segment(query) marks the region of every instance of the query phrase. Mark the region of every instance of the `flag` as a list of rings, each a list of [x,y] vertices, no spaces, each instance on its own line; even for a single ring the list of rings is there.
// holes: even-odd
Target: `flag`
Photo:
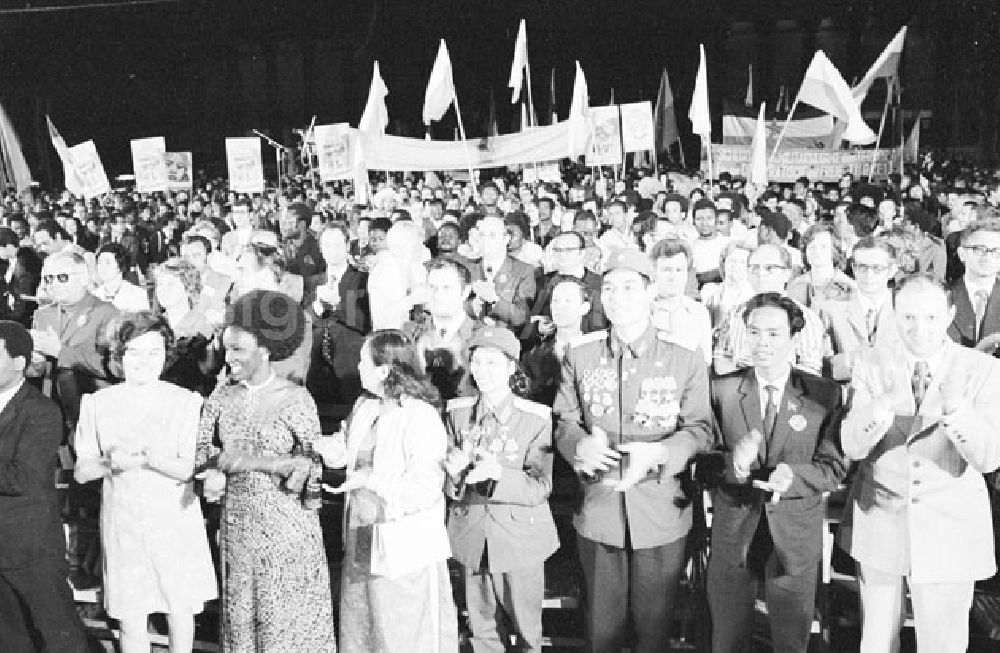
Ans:
[[[898,77],[898,70],[907,28],[905,25],[889,43],[863,78],[852,90],[852,94],[859,107],[870,89],[874,81],[879,78],[889,78],[893,80]]]
[[[3,159],[6,181],[10,185],[14,186],[19,196],[30,196],[32,179],[31,174],[21,148],[20,140],[4,107],[0,104],[0,142],[2,146]]]
[[[611,87],[610,92],[610,98],[608,107],[609,106],[614,106],[615,104],[615,92],[613,87]]]
[[[674,101],[666,68],[664,66],[654,114],[656,150],[660,152],[669,150],[670,147],[679,137],[675,114]]]
[[[551,119],[551,124],[554,125],[558,122],[558,115],[556,95],[555,76],[554,66],[551,70],[550,79],[550,97],[549,112]]]
[[[746,95],[745,100],[745,106],[752,107],[754,103],[753,100],[753,73],[752,64],[748,64],[748,82]]]
[[[60,158],[64,169],[64,176],[66,189],[70,191],[73,195],[81,197],[84,195],[84,185],[73,162],[73,158],[64,140],[56,129],[50,117],[46,116],[50,139]]]
[[[452,103],[456,101],[456,96],[450,59],[445,41],[441,39],[439,49],[426,89],[423,111],[423,120],[426,126],[430,126],[431,122],[440,120]]]
[[[589,103],[587,84],[583,71],[577,60],[572,101],[568,120],[569,126],[568,156],[575,157],[585,153],[591,136],[588,123]]]
[[[768,161],[767,150],[767,128],[765,122],[765,113],[766,103],[762,103],[759,112],[751,148],[751,160],[749,180],[759,190],[765,188],[768,182],[768,174],[767,165]]]
[[[863,145],[873,143],[877,137],[864,121],[859,108],[852,95],[847,83],[822,51],[817,50],[807,70],[798,94],[798,101],[807,103],[846,122],[847,127],[842,137],[853,143]]]
[[[493,88],[491,86],[490,91],[490,101],[489,110],[486,127],[486,133],[488,137],[494,137],[498,135],[498,126],[495,101]]]
[[[384,134],[389,122],[388,114],[385,99],[388,94],[387,88],[380,74],[379,63],[375,60],[373,68],[371,87],[366,105],[358,124],[358,131],[379,135]]]
[[[695,84],[694,92],[688,116],[692,123],[692,131],[706,139],[710,139],[711,131],[707,77],[707,66],[703,43],[700,47],[700,62]]]
[[[511,104],[516,103],[521,94],[523,78],[525,70],[528,64],[528,55],[526,31],[526,23],[524,19],[521,19],[515,43],[512,65],[508,85],[512,90],[512,95]]]
[[[905,142],[903,150],[903,162],[915,164],[919,162],[919,146],[921,126],[921,120],[918,113],[916,121],[910,133]]]

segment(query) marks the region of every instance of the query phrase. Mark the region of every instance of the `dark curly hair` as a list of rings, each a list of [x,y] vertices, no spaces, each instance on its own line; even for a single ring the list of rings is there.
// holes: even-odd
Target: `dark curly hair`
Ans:
[[[787,315],[792,337],[802,330],[805,324],[804,312],[794,300],[775,292],[768,292],[755,295],[746,302],[743,317],[744,323],[749,325],[749,320],[753,311],[762,308],[774,308],[784,311]]]
[[[239,328],[253,336],[259,346],[268,350],[270,361],[280,361],[289,358],[303,342],[306,319],[302,309],[296,301],[284,293],[267,290],[253,290],[239,297],[227,309],[225,327]]]
[[[413,341],[400,330],[392,329],[384,329],[373,332],[366,341],[373,364],[377,366],[389,365],[389,372],[383,383],[383,391],[386,398],[398,401],[405,396],[422,400],[440,409],[441,399],[438,389],[432,384],[425,371],[425,362]]]
[[[120,364],[128,343],[148,333],[156,332],[160,334],[163,338],[167,362],[172,359],[176,342],[174,333],[165,318],[151,311],[141,311],[134,313],[126,313],[108,323],[108,337],[109,351],[113,363]]]

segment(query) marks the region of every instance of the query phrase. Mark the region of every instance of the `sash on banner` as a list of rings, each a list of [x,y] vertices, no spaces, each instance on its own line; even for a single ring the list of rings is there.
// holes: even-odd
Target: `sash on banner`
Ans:
[[[314,128],[319,165],[320,176],[323,182],[354,178],[358,146],[356,132],[346,123],[328,125],[318,125]]]
[[[170,191],[181,191],[185,190],[190,191],[193,187],[192,160],[192,156],[191,152],[166,152],[165,157],[167,172],[167,185]]]
[[[264,175],[260,139],[255,137],[226,138],[226,148],[229,179],[229,189],[234,192],[251,193],[262,193],[264,189]]]
[[[592,147],[586,152],[586,165],[590,166],[603,165],[615,165],[623,163],[623,156],[621,132],[618,105],[590,107],[588,117],[593,136]]]
[[[111,190],[109,181],[93,140],[89,140],[69,148],[69,152],[78,177],[82,185],[82,193],[87,199],[107,193]]]
[[[655,149],[655,136],[652,107],[650,101],[644,101],[620,105],[621,116],[623,151],[628,152],[637,152]]]
[[[168,190],[168,174],[166,160],[166,146],[164,137],[152,137],[148,138],[131,140],[132,159],[137,191],[141,193],[164,191]]]

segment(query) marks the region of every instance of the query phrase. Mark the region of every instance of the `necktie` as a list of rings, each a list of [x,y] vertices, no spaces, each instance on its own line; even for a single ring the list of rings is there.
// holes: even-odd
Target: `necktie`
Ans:
[[[921,404],[926,394],[927,389],[930,384],[930,371],[928,362],[921,360],[916,362],[911,382],[912,389],[917,409],[919,410]]]
[[[878,312],[873,308],[869,308],[866,312],[866,323],[869,343],[871,344],[873,340],[877,327],[877,322]]]
[[[491,282],[493,281],[494,276],[494,272],[492,267],[488,265],[485,269],[485,275],[487,280]]]
[[[775,400],[779,389],[773,385],[766,385],[765,389],[767,396],[764,416],[763,419],[764,432],[765,438],[770,438],[773,432],[777,417],[777,408]]]
[[[986,306],[990,295],[985,290],[977,290],[974,294],[974,310],[975,314],[974,339],[978,341],[980,339],[983,320],[985,315]]]
[[[446,335],[446,329],[442,328],[440,329],[439,330],[439,338],[443,340],[445,339]]]

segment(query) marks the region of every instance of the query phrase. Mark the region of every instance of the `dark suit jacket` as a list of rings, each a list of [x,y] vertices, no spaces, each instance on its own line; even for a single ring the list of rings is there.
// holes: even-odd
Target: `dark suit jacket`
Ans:
[[[583,333],[602,330],[608,328],[608,322],[601,303],[600,294],[603,277],[589,270],[585,270],[582,280],[591,293],[591,310],[583,319]],[[532,316],[538,315],[551,317],[550,307],[552,291],[558,273],[550,273],[539,278],[539,291],[531,311]],[[529,329],[529,338],[534,340],[537,335],[536,323],[532,323]]]
[[[522,336],[523,327],[527,325],[536,292],[535,276],[533,267],[508,255],[494,276],[494,284],[498,298],[489,311],[489,316],[503,323],[517,335]],[[472,280],[485,280],[485,275],[481,259],[472,264]]]
[[[986,308],[980,332],[976,334],[975,311],[963,278],[959,278],[951,287],[952,297],[956,312],[955,317],[948,330],[948,334],[955,342],[968,347],[975,347],[985,336],[993,333],[1000,332],[1000,281],[994,283]]]
[[[24,299],[36,295],[40,280],[42,261],[35,252],[26,248],[20,248],[14,260],[0,265],[0,319],[13,320],[30,327],[33,314],[37,307],[37,302],[32,299]],[[9,284],[6,280],[6,272],[10,264],[14,266],[12,279]]]
[[[842,390],[836,382],[793,369],[783,393],[774,431],[766,446],[766,458],[761,457],[751,468],[750,478],[742,481],[736,478],[731,453],[736,443],[754,429],[763,430],[758,385],[753,369],[749,368],[711,380],[711,401],[716,430],[716,444],[723,452],[722,474],[713,496],[712,555],[743,565],[753,553],[750,549],[762,517],[766,519],[780,567],[789,574],[802,572],[822,558],[823,492],[834,490],[846,475],[847,465],[839,444],[839,429],[843,415]],[[779,463],[786,463],[793,471],[794,479],[789,490],[774,505],[764,491],[752,488],[752,479],[766,480]]]
[[[54,482],[56,451],[62,439],[62,423],[59,408],[30,384],[24,383],[0,414],[0,534],[0,569],[17,569],[45,559],[61,562],[65,555],[65,542]]]

